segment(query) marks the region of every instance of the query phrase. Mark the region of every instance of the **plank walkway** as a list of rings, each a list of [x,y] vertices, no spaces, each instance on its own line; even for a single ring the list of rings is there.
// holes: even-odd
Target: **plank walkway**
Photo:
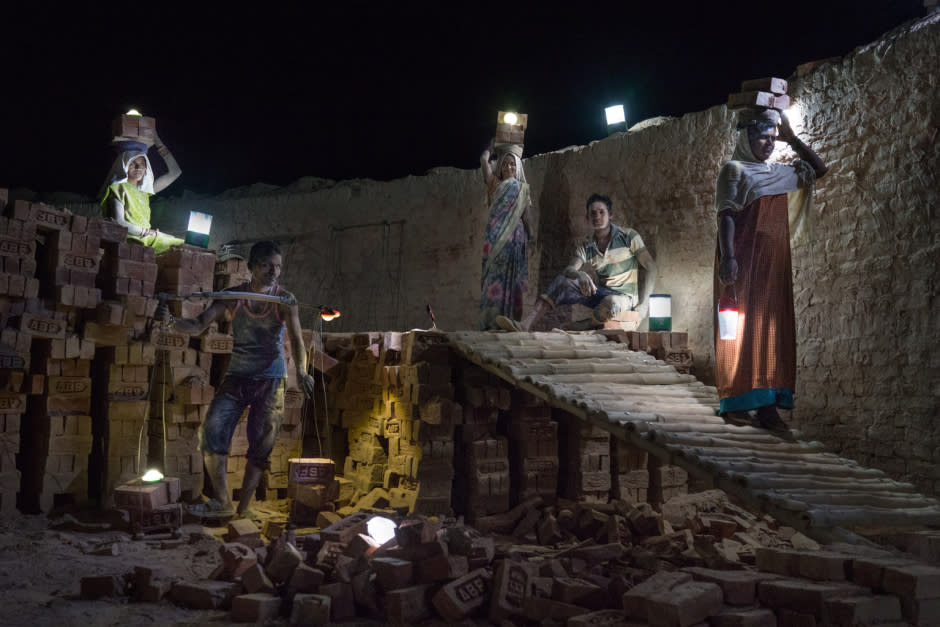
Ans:
[[[715,414],[719,404],[716,390],[643,352],[633,351],[599,333],[555,333],[448,332],[451,344],[468,360],[557,407],[575,415],[660,458],[665,463],[676,465],[777,519],[821,541],[843,540],[859,541],[858,533],[874,533],[878,530],[902,531],[940,526],[940,501],[920,494],[912,484],[892,480],[883,473],[825,451],[823,443],[786,440],[762,429],[729,425]]]

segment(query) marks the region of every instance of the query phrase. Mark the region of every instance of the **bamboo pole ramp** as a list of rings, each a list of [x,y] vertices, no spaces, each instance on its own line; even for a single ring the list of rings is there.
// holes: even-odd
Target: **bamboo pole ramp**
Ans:
[[[719,403],[717,390],[651,356],[592,332],[553,332],[511,333],[466,331],[447,334],[452,345],[461,356],[551,404],[597,426],[735,496],[752,506],[819,540],[860,540],[854,531],[878,529],[905,530],[940,526],[940,501],[920,494],[912,484],[892,480],[879,470],[864,467],[851,460],[826,451],[823,443],[784,438],[763,429],[728,425],[717,414]]]

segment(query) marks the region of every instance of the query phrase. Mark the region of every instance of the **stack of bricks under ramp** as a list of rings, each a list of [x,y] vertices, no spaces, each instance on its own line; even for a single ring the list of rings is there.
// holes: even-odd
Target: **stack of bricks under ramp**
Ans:
[[[441,334],[420,332],[391,333],[330,334],[324,337],[325,351],[338,358],[340,363],[329,371],[330,383],[327,394],[331,423],[343,437],[334,448],[349,447],[343,465],[343,482],[337,502],[321,504],[324,510],[353,501],[358,508],[383,509],[431,514],[450,513],[454,475],[454,425],[461,423],[463,408],[454,400],[452,357]],[[352,493],[348,498],[343,496],[347,485]]]

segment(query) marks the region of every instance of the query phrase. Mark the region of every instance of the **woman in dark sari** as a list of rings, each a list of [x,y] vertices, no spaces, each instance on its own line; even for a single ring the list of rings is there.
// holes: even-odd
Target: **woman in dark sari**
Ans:
[[[511,150],[520,151],[514,145],[510,150],[501,155],[496,163],[495,174],[490,163],[490,149],[485,150],[481,156],[481,168],[487,187],[490,210],[482,253],[482,272],[479,329],[484,330],[499,328],[494,321],[497,316],[505,316],[512,319],[521,319],[524,297],[528,287],[527,245],[530,238],[527,217],[531,203],[529,186],[526,181],[520,156]]]

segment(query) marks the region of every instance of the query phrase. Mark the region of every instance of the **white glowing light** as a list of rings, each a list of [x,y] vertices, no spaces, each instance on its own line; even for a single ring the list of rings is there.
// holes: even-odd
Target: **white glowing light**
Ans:
[[[161,472],[155,469],[151,469],[146,472],[142,477],[142,481],[147,482],[156,482],[161,480],[165,477]]]
[[[605,108],[605,113],[608,126],[609,125],[625,122],[625,116],[624,107],[622,104]]]
[[[649,311],[649,316],[655,318],[666,318],[671,317],[671,296],[667,294],[653,294],[650,296]]]
[[[141,114],[138,110],[131,108],[133,109],[128,110],[126,114],[127,115],[138,116],[142,116],[142,112]]]
[[[367,530],[369,535],[379,543],[383,544],[394,537],[397,525],[391,520],[383,517],[373,517],[367,523]]]
[[[518,122],[518,115],[512,112],[506,112],[503,117],[504,123],[512,125]]]
[[[328,308],[322,308],[320,312],[320,316],[322,320],[326,321],[330,321],[341,316],[339,310]]]
[[[797,101],[792,101],[786,112],[791,127],[795,134],[802,131],[804,127],[803,113],[801,105]]]
[[[206,213],[191,210],[187,230],[190,231],[201,234],[209,234],[212,220],[212,216]]]

